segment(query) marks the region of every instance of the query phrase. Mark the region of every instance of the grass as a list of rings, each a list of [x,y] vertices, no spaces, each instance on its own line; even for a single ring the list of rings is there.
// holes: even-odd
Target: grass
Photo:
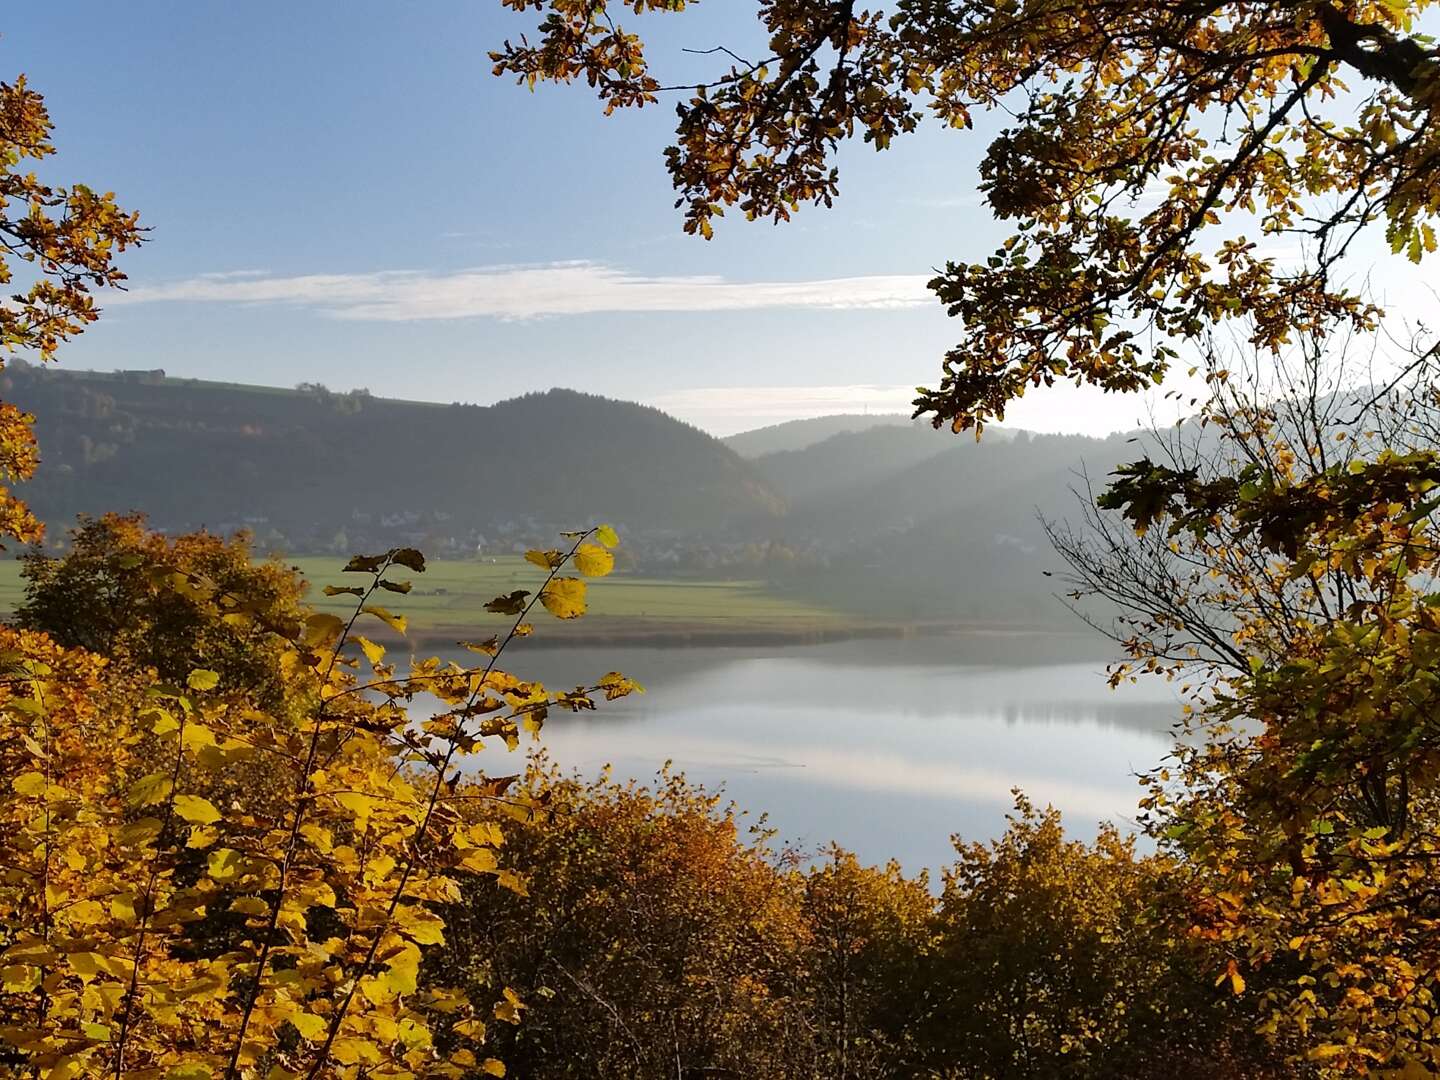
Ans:
[[[590,581],[588,617],[571,623],[558,624],[537,607],[533,618],[548,637],[557,632],[565,636],[766,631],[801,632],[837,627],[846,620],[839,612],[775,591],[769,584],[753,581],[658,579],[618,574]],[[429,562],[425,573],[417,575],[398,569],[390,576],[414,581],[409,595],[381,594],[377,602],[408,619],[412,636],[482,636],[506,625],[508,620],[482,610],[486,601],[514,590],[538,588],[544,572],[515,555],[489,560],[441,560]],[[364,575],[342,573],[343,558],[305,557],[289,560],[312,584],[310,600],[317,609],[343,615],[351,610],[354,597],[325,598],[320,592],[325,584],[362,584]],[[0,561],[0,612],[11,612],[23,596],[18,562],[12,560]]]

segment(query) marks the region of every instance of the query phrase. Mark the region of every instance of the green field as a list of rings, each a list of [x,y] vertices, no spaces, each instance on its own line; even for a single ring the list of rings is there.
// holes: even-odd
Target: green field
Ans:
[[[845,620],[841,614],[800,599],[788,597],[762,582],[658,579],[617,574],[590,582],[590,613],[583,619],[560,625],[537,606],[532,619],[547,636],[608,636],[766,632],[799,634],[836,628]],[[545,574],[516,555],[490,560],[444,560],[431,562],[422,575],[398,569],[390,576],[413,580],[413,592],[404,596],[385,593],[378,602],[409,619],[411,637],[471,636],[490,634],[509,621],[484,611],[483,604],[497,595],[538,587]],[[320,592],[326,584],[359,584],[365,576],[340,572],[345,560],[327,557],[308,557],[289,560],[312,584],[311,601],[319,610],[348,614],[350,597],[326,598]],[[12,611],[23,594],[17,561],[0,561],[0,611]]]

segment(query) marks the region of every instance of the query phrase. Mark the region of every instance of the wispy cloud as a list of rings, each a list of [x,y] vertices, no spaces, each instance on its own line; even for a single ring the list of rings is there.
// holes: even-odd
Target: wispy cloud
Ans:
[[[801,281],[734,281],[718,276],[645,276],[600,263],[580,261],[533,266],[491,266],[445,273],[412,271],[282,276],[250,273],[205,275],[168,283],[139,284],[109,300],[110,304],[201,303],[271,305],[308,308],[338,319],[376,321],[448,320],[486,317],[509,320],[613,312],[698,312],[773,309],[902,309],[934,302],[925,285],[931,275],[881,275]]]

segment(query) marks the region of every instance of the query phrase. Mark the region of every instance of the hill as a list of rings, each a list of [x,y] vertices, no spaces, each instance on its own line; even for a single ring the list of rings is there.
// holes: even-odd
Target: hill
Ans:
[[[839,434],[863,431],[878,427],[912,427],[914,423],[907,414],[840,414],[785,422],[732,435],[723,439],[726,445],[743,457],[751,459],[778,452],[800,450]]]
[[[1018,433],[1005,440],[958,437],[929,430],[876,429],[834,437],[801,451],[766,455],[755,462],[790,503],[790,514],[770,527],[791,547],[807,546],[813,557],[793,575],[794,584],[816,600],[852,610],[910,619],[1028,621],[1056,618],[1055,581],[1044,573],[1058,568],[1039,517],[1074,519],[1079,509],[1075,489],[1083,485],[1082,472],[1100,479],[1118,463],[1144,453],[1124,436],[1106,438]]]
[[[247,526],[267,545],[294,550],[362,549],[400,541],[421,544],[434,554],[475,550],[477,544],[509,550],[532,539],[551,541],[555,529],[603,519],[637,532],[693,531],[783,514],[784,502],[754,466],[708,434],[646,406],[563,390],[531,394],[491,406],[448,405],[378,398],[361,391],[339,394],[314,385],[289,390],[167,378],[163,372],[88,373],[12,364],[2,374],[4,398],[34,413],[44,462],[24,493],[43,519],[65,525],[79,512],[143,509],[160,528],[180,530],[204,526],[219,532]]]
[[[947,431],[938,432],[927,424],[883,425],[835,434],[802,448],[768,453],[754,459],[756,466],[786,499],[810,502],[829,493],[862,487],[955,448],[957,439]]]

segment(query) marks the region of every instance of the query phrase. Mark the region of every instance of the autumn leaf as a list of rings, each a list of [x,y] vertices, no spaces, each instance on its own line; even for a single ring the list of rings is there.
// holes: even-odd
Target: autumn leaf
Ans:
[[[540,601],[547,611],[557,618],[564,620],[577,618],[584,614],[586,607],[586,583],[580,579],[559,577],[552,580],[543,590],[540,595]]]
[[[577,569],[586,577],[602,577],[607,575],[613,570],[615,559],[613,554],[601,547],[591,544],[581,544],[576,552],[575,559]]]
[[[214,689],[218,684],[220,680],[219,674],[213,670],[203,669],[195,669],[188,674],[187,683],[190,689],[198,691],[208,691]]]
[[[221,814],[208,800],[201,796],[190,794],[179,794],[174,797],[173,804],[176,814],[185,820],[197,825],[208,825],[221,820]]]
[[[484,610],[503,615],[515,615],[524,610],[529,592],[518,590],[503,596],[497,597],[484,605]]]
[[[406,618],[392,613],[379,605],[368,604],[362,607],[362,611],[375,617],[397,632],[403,635],[406,631],[407,623]]]
[[[548,571],[563,565],[565,558],[564,554],[557,550],[530,550],[525,553],[526,561]]]

